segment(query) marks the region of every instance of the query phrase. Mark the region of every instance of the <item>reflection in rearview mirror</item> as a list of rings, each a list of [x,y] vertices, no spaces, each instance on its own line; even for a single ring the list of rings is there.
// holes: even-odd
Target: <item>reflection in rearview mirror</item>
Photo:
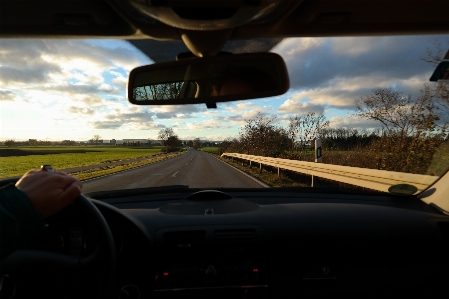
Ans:
[[[146,85],[135,87],[133,91],[133,97],[135,101],[163,100],[177,99],[190,98],[196,98],[198,89],[198,84],[194,82],[184,82],[180,81],[182,82],[164,83],[160,84]]]
[[[207,58],[193,58],[172,62],[152,65],[136,68],[130,74],[128,86],[128,98],[131,103],[141,105],[187,104],[220,102],[267,97],[283,94],[289,89],[289,82],[286,67],[281,57],[273,53],[259,53],[255,54],[241,54],[211,57]]]

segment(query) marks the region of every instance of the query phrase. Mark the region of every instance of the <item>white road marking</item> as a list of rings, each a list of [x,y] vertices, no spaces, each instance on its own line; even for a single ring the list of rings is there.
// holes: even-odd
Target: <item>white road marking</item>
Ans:
[[[244,175],[266,188],[271,188],[270,186],[265,184],[259,180],[246,173],[239,169],[215,157],[214,158],[223,163],[233,168]]]
[[[177,176],[175,175],[178,174],[179,171],[175,172],[172,176],[173,177]]]

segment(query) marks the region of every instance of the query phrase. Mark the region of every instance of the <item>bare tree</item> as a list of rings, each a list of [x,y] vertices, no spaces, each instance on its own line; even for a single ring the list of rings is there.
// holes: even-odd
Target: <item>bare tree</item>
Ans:
[[[433,41],[433,46],[431,47],[427,47],[425,56],[426,55],[422,60],[431,64],[435,67],[442,61],[449,48],[449,38],[445,40],[439,40],[437,39]]]
[[[93,136],[93,140],[95,144],[98,144],[101,139],[101,136],[97,134]]]
[[[393,131],[398,132],[403,136],[410,134],[413,128],[413,121],[411,118],[411,108],[415,102],[414,101],[411,96],[404,96],[401,92],[392,90],[391,88],[384,88],[378,87],[373,89],[372,93],[362,97],[355,102],[357,111],[354,115],[360,118],[375,120],[380,122],[386,131],[391,132]]]
[[[166,147],[173,148],[177,148],[182,145],[182,141],[179,139],[177,135],[173,135],[168,138],[166,142]]]
[[[13,139],[7,139],[9,140],[5,140],[4,144],[6,145],[4,146],[8,146],[8,147],[16,145],[15,144],[15,140]]]
[[[158,136],[159,139],[162,140],[162,145],[166,146],[168,141],[170,137],[177,136],[172,128],[164,128],[159,131]]]
[[[356,100],[356,107],[357,111],[355,115],[360,118],[375,120],[381,123],[386,134],[393,134],[400,137],[419,136],[425,133],[429,134],[437,130],[437,123],[440,119],[438,111],[438,108],[432,100],[431,90],[423,89],[420,96],[413,98],[409,95],[405,96],[401,92],[392,90],[391,88],[378,88],[373,89],[372,93]]]
[[[317,114],[314,112],[310,112],[306,114],[297,115],[289,120],[287,132],[289,140],[290,158],[302,160],[304,158],[306,147],[311,145],[312,141],[319,138],[320,132],[329,127],[329,122],[323,114]]]
[[[414,173],[423,173],[429,166],[436,149],[447,137],[447,122],[440,122],[439,110],[433,99],[431,90],[425,87],[419,96],[412,98],[390,88],[375,88],[372,94],[363,97],[356,102],[357,111],[356,116],[379,121],[383,127],[379,138],[373,140],[370,147],[372,152],[371,156],[379,161],[377,168],[381,169]]]
[[[424,89],[426,93],[430,96],[435,99],[438,107],[441,111],[440,116],[446,119],[449,114],[449,83],[447,82],[438,81],[425,84]],[[445,55],[449,55],[449,38],[444,41],[440,40],[435,40],[432,47],[427,47],[426,52],[426,56],[421,59],[429,63],[435,68],[437,67],[439,63],[443,61]]]
[[[193,140],[193,144],[192,145],[194,149],[196,149],[200,147],[201,147],[201,143],[200,138],[196,138]]]
[[[241,128],[238,145],[242,148],[240,151],[249,154],[273,157],[277,157],[282,155],[287,145],[288,138],[285,129],[277,126],[273,124],[275,118],[271,118],[258,114],[255,119],[247,120],[245,126]]]

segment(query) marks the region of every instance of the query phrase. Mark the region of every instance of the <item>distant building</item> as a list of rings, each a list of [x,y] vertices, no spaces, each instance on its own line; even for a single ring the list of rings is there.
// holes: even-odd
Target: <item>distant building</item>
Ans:
[[[133,146],[147,146],[151,144],[151,141],[147,139],[124,139],[122,140],[116,140],[115,143],[116,145]]]

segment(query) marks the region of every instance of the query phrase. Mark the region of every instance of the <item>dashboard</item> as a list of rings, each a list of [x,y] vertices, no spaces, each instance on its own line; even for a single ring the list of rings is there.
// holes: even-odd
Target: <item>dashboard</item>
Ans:
[[[144,298],[219,297],[266,298],[321,297],[332,295],[359,296],[375,296],[387,293],[404,296],[408,294],[433,295],[446,294],[449,277],[449,217],[413,197],[397,197],[381,194],[345,194],[337,192],[258,190],[234,190],[208,191],[187,189],[159,194],[125,195],[127,190],[90,195],[110,226],[116,247],[117,272],[116,287],[120,298]],[[88,256],[97,250],[95,230],[79,213],[75,206],[48,220],[48,226],[42,235],[28,244],[30,248],[61,252],[72,255]],[[77,283],[81,285],[98,279],[87,271]]]

